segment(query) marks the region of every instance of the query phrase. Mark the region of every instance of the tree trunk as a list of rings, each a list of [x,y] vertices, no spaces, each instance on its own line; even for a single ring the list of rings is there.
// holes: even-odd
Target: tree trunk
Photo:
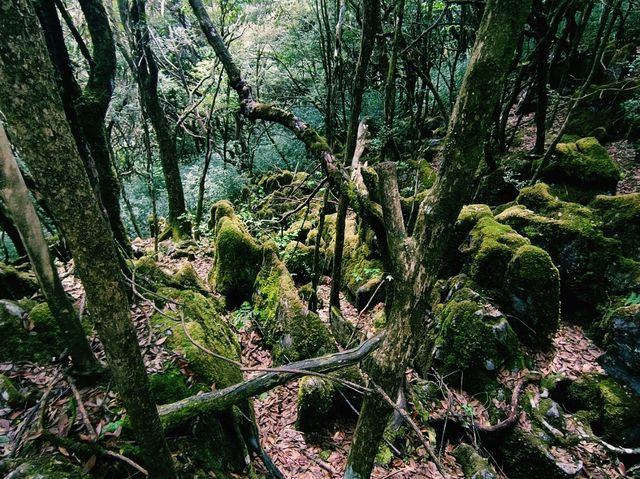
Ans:
[[[17,148],[46,199],[70,246],[77,270],[86,292],[88,307],[104,348],[117,387],[140,444],[142,456],[151,478],[176,478],[171,456],[165,440],[138,345],[134,326],[131,321],[127,293],[121,277],[117,252],[109,229],[91,189],[62,109],[53,78],[53,73],[32,8],[27,0],[6,0],[0,8],[0,90],[12,93],[0,95],[0,108],[7,117],[7,133]]]
[[[21,239],[18,231],[13,223],[9,217],[9,214],[4,205],[0,201],[0,230],[7,233],[16,250],[17,255],[20,257],[25,256],[27,253],[24,245]]]
[[[14,157],[2,123],[0,123],[0,196],[7,209],[25,247],[32,266],[50,309],[59,324],[73,362],[73,369],[80,374],[91,374],[101,369],[90,347],[78,317],[71,302],[65,292],[52,260],[42,231],[40,222],[26,186]]]
[[[135,55],[136,75],[138,83],[141,104],[154,129],[159,149],[159,155],[163,172],[168,199],[169,213],[168,221],[173,230],[174,236],[179,238],[188,234],[189,226],[181,217],[186,213],[184,194],[179,169],[175,138],[159,99],[158,94],[158,67],[150,43],[145,7],[146,0],[133,0],[129,11],[128,6],[128,0],[120,0],[119,4],[122,20],[130,29],[132,33],[132,49]]]
[[[378,169],[384,223],[387,234],[386,244],[389,255],[389,269],[394,279],[387,314],[387,334],[380,348],[373,356],[369,371],[370,380],[385,390],[389,396],[395,397],[402,376],[412,356],[417,341],[430,341],[427,335],[432,326],[429,321],[428,298],[435,283],[449,236],[461,208],[467,200],[478,164],[482,158],[485,135],[495,107],[525,20],[531,5],[531,1],[513,0],[489,0],[457,101],[454,108],[444,146],[440,173],[429,195],[421,204],[413,236],[407,236],[401,210],[394,164],[385,162]],[[376,451],[392,408],[379,396],[368,395],[364,401],[348,460],[345,479],[364,479],[370,476]]]

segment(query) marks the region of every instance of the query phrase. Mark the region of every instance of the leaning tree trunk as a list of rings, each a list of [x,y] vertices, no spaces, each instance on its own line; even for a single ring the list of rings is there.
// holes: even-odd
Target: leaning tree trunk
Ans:
[[[73,361],[73,369],[80,374],[93,374],[101,368],[93,354],[83,330],[82,326],[70,300],[66,294],[49,253],[48,246],[44,237],[39,219],[31,200],[30,195],[13,154],[2,123],[0,123],[0,197],[7,209],[24,245],[31,264],[50,309],[64,334],[66,346]]]
[[[485,136],[515,49],[531,4],[531,0],[489,0],[456,104],[450,122],[442,154],[442,166],[434,187],[421,205],[413,236],[408,236],[402,214],[394,163],[384,163],[378,168],[380,191],[391,273],[394,278],[391,305],[387,313],[388,322],[385,340],[372,359],[369,370],[370,381],[384,389],[389,396],[394,397],[402,377],[415,349],[417,340],[430,341],[427,334],[430,330],[428,298],[437,279],[445,248],[460,209],[468,199],[476,169],[483,156]],[[376,451],[392,409],[379,395],[367,395],[364,401],[347,464],[345,479],[362,479],[370,476]]]
[[[137,342],[135,329],[131,320],[127,295],[118,262],[118,255],[109,229],[90,186],[63,111],[60,99],[56,92],[53,74],[34,12],[28,0],[5,0],[0,7],[0,92],[0,108],[7,118],[7,133],[25,161],[59,224],[73,254],[76,268],[85,289],[88,307],[102,343],[117,387],[140,444],[142,457],[151,478],[176,478],[175,470],[149,386],[148,379]]]
[[[0,200],[0,229],[8,235],[15,248],[18,257],[24,257],[27,253],[25,247],[21,239],[18,231],[13,223],[9,217],[9,214],[2,202]]]

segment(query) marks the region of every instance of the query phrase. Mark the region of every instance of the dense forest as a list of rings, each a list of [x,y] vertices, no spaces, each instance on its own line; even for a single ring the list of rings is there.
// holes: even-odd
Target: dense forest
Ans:
[[[152,478],[470,478],[640,478],[640,2],[634,0],[131,0],[0,0],[0,472],[6,479]]]

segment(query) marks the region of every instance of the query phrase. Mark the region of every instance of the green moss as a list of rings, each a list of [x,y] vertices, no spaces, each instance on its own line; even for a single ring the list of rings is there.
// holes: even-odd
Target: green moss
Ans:
[[[635,447],[640,445],[640,432],[637,427],[640,422],[640,397],[635,395],[629,388],[618,383],[613,378],[607,378],[598,384],[600,394],[602,398],[603,409],[602,422],[603,420],[604,437],[606,441],[628,447]]]
[[[309,311],[299,297],[291,276],[273,248],[265,247],[264,260],[261,270],[256,279],[256,287],[253,299],[256,316],[262,327],[267,344],[272,347],[276,362],[291,361],[312,357],[335,351],[335,345],[326,327],[315,313]]]
[[[211,207],[210,211],[210,215],[208,223],[208,228],[215,233],[217,224],[220,219],[224,217],[228,217],[230,218],[234,217],[235,213],[233,205],[227,200],[221,200],[214,203]]]
[[[0,299],[10,299],[17,300],[34,294],[40,289],[34,274],[16,269],[15,267],[0,263]]]
[[[602,220],[602,224],[603,232],[606,236],[614,238],[620,241],[622,246],[622,250],[625,255],[640,261],[640,193],[623,195],[609,196],[600,195],[590,205],[599,215]]]
[[[259,268],[262,256],[262,249],[246,230],[241,220],[237,216],[229,217],[225,216],[218,221],[215,243],[216,252],[215,257],[215,263],[209,274],[209,283],[212,289],[226,297],[228,305],[232,308],[239,305],[250,298]]]
[[[464,288],[458,292],[443,306],[435,310],[439,333],[437,341],[439,351],[436,356],[440,361],[443,375],[461,371],[467,387],[474,389],[482,389],[484,380],[492,377],[500,367],[511,367],[522,364],[522,354],[519,340],[506,319],[496,308],[485,302],[474,291]]]
[[[321,378],[313,376],[307,376],[300,379],[298,390],[297,416],[296,425],[296,429],[306,432],[313,432],[318,431],[327,426],[330,414],[334,405],[335,388],[331,381]]]
[[[0,408],[10,407],[11,408],[19,406],[24,400],[24,398],[18,391],[12,382],[6,375],[0,374]]]
[[[293,241],[286,246],[283,256],[284,261],[287,268],[297,282],[305,282],[310,280],[313,270],[313,261],[315,249],[313,246],[307,246],[304,244],[299,242]]]
[[[470,233],[470,245],[465,250],[471,257],[468,268],[469,277],[485,288],[496,288],[500,287],[508,266],[516,248],[529,244],[528,240],[520,235],[509,226],[499,223],[491,217],[486,216],[479,219],[476,225]]]
[[[620,173],[619,169],[606,150],[595,137],[581,138],[574,143],[559,143],[556,147],[556,155],[542,173],[542,177],[551,182],[598,189],[602,191],[613,191],[620,178]]]
[[[505,440],[501,446],[501,454],[504,460],[504,469],[509,478],[516,479],[544,478],[551,479],[567,479],[571,477],[559,467],[555,459],[549,452],[549,446],[546,440],[546,434],[536,429],[531,432],[526,432],[518,428],[507,433]]]
[[[467,444],[462,443],[454,450],[454,456],[458,462],[462,467],[465,477],[473,479],[492,479],[497,478],[497,474],[491,465],[488,460],[479,455],[473,447]]]
[[[149,375],[150,388],[157,404],[166,404],[175,402],[191,395],[191,392],[187,386],[186,379],[181,373],[179,369],[173,366],[162,372]]]
[[[526,245],[517,249],[508,266],[505,278],[506,291],[509,296],[510,312],[514,313],[520,320],[511,323],[521,340],[529,345],[538,346],[547,346],[550,341],[550,337],[558,330],[560,318],[560,280],[559,273],[547,252],[537,246]]]
[[[206,289],[204,283],[195,270],[191,262],[188,261],[183,264],[173,276],[173,282],[177,284],[182,288],[189,289],[193,289],[199,291],[205,291]]]
[[[81,468],[71,463],[60,456],[44,455],[31,458],[23,458],[15,460],[9,460],[1,465],[8,470],[13,472],[4,477],[14,477],[22,479],[87,479],[91,476],[84,474]]]
[[[183,354],[189,363],[189,367],[195,374],[200,382],[220,389],[236,383],[242,380],[242,373],[237,365],[213,357],[194,345],[185,332],[180,319],[183,314],[185,327],[192,339],[215,353],[235,361],[239,361],[240,355],[240,347],[237,339],[222,317],[219,304],[197,292],[189,290],[181,291],[169,288],[162,288],[158,293],[179,303],[177,312],[174,308],[166,309],[165,314],[176,319],[173,320],[157,313],[152,316],[151,321],[154,329],[168,336],[166,343],[170,349]]]
[[[64,338],[58,322],[45,302],[33,307],[29,314],[29,320],[33,323],[34,329],[33,329],[38,335],[40,340],[45,344],[55,345],[54,350],[59,348],[60,352],[63,348],[64,342]]]
[[[141,284],[145,287],[154,291],[161,286],[177,286],[177,283],[171,275],[160,268],[152,256],[147,255],[133,262],[132,268],[135,275],[136,282]]]

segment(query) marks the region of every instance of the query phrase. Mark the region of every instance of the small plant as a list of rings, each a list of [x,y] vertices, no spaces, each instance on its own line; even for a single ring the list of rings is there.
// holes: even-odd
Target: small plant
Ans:
[[[246,324],[251,322],[253,314],[253,307],[249,302],[245,301],[241,305],[232,315],[232,325],[236,330],[240,330],[248,326]]]
[[[373,278],[382,274],[382,270],[379,268],[365,268],[361,271],[356,271],[352,273],[353,278],[358,282],[364,281],[368,281]]]
[[[625,306],[635,305],[640,304],[640,294],[639,294],[635,292],[630,293],[630,294],[625,301]]]

